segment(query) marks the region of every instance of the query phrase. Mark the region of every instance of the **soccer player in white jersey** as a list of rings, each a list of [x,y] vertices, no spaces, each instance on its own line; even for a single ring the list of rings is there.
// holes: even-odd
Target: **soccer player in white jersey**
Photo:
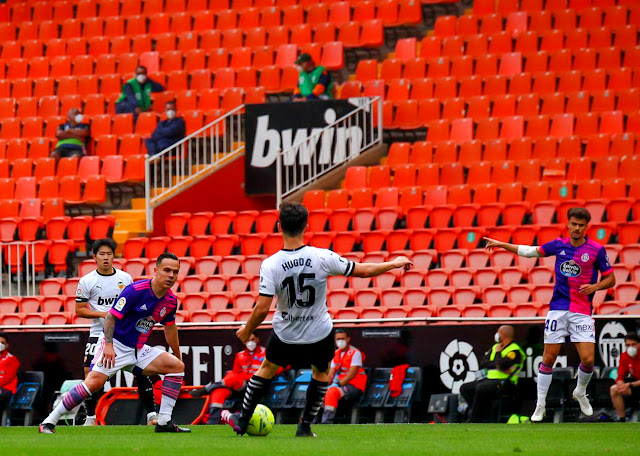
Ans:
[[[499,247],[524,257],[556,256],[555,270],[556,282],[545,324],[543,360],[539,368],[537,386],[538,395],[536,408],[531,418],[532,422],[541,422],[545,414],[546,398],[552,379],[552,368],[567,336],[575,345],[581,361],[578,371],[576,387],[573,392],[573,397],[578,403],[583,414],[587,416],[594,415],[586,394],[586,388],[592,376],[595,350],[595,324],[592,316],[592,300],[596,291],[610,288],[615,285],[615,277],[605,250],[603,246],[586,237],[586,231],[591,218],[590,214],[586,209],[575,207],[568,210],[568,225],[569,237],[556,239],[539,246],[528,246],[516,245],[485,238],[488,250]]]
[[[102,332],[105,318],[111,308],[124,288],[133,282],[129,274],[113,267],[113,263],[117,244],[113,239],[106,238],[95,241],[92,247],[93,258],[98,268],[81,278],[78,284],[76,296],[76,314],[80,317],[93,319],[86,345],[83,365],[86,378],[90,371],[90,367],[93,362],[98,338]],[[136,374],[139,396],[147,412],[147,425],[157,425],[157,415],[155,411],[155,406],[152,383],[147,376]],[[96,419],[95,410],[98,399],[103,390],[89,396],[85,401],[85,407],[87,415],[84,425],[89,426],[95,425]]]
[[[259,297],[248,322],[237,331],[236,335],[244,344],[267,316],[275,294],[277,298],[276,312],[273,321],[273,333],[267,345],[265,359],[260,368],[251,379],[247,387],[241,412],[233,414],[225,410],[222,414],[222,420],[230,425],[239,436],[245,433],[250,419],[259,401],[268,390],[273,376],[279,367],[304,362],[312,365],[312,379],[306,394],[306,402],[296,433],[296,437],[315,437],[310,426],[323,404],[328,387],[330,363],[334,355],[333,325],[326,304],[327,276],[340,275],[359,277],[374,277],[396,268],[409,269],[412,264],[408,258],[401,256],[389,262],[357,264],[342,257],[329,250],[306,246],[303,240],[303,234],[307,226],[308,210],[300,203],[283,203],[280,208],[279,225],[284,240],[284,248],[264,261],[260,271]]]

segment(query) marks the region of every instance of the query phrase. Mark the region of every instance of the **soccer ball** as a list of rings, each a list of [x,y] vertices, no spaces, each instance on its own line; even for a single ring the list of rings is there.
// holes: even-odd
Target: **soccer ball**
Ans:
[[[247,433],[252,436],[266,436],[272,431],[275,421],[272,411],[267,407],[261,404],[259,404],[256,408],[248,424]]]

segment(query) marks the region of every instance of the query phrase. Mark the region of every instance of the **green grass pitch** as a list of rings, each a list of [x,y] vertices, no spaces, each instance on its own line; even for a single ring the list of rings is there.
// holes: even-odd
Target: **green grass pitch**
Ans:
[[[228,426],[191,426],[192,434],[177,435],[155,434],[151,427],[117,426],[84,428],[59,426],[55,435],[39,435],[35,427],[26,428],[22,427],[0,428],[2,454],[14,456],[50,455],[55,456],[179,455],[194,456],[216,455],[249,456],[291,455],[302,456],[324,455],[335,456],[382,455],[387,456],[408,455],[484,455],[518,454],[551,456],[558,455],[638,455],[640,451],[640,425],[635,423],[582,423],[578,424],[538,424],[504,425],[458,424],[354,425],[314,426],[318,439],[294,439],[295,425],[277,425],[268,437],[236,437]]]

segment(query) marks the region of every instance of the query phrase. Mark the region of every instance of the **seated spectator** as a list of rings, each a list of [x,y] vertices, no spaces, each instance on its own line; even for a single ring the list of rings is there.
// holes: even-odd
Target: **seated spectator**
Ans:
[[[172,101],[166,103],[165,108],[167,119],[159,122],[156,127],[150,138],[144,140],[149,155],[154,155],[171,146],[185,137],[186,125],[183,117],[177,117],[176,103]]]
[[[20,364],[19,360],[9,352],[9,345],[7,333],[0,333],[0,417],[2,416],[3,412],[7,407],[12,397],[16,392],[18,383],[17,374]]]
[[[625,341],[626,351],[620,355],[617,380],[615,384],[611,386],[610,391],[611,399],[617,413],[617,421],[626,421],[626,407],[633,406],[637,407],[640,402],[640,358],[638,355],[638,348],[640,337],[634,333],[628,333],[625,337]]]
[[[364,356],[360,350],[355,347],[350,345],[350,338],[344,329],[337,329],[335,332],[335,341],[337,348],[331,364],[329,375],[330,382],[333,382],[337,373],[337,380],[328,390],[325,396],[325,405],[322,420],[322,424],[332,424],[335,417],[338,404],[341,399],[356,401],[360,398],[366,388],[367,382],[367,376],[363,367]]]
[[[523,368],[526,356],[524,352],[514,340],[514,327],[509,325],[504,325],[499,327],[495,337],[495,344],[487,351],[480,367],[488,369],[486,378],[463,384],[460,389],[460,393],[469,405],[468,422],[491,422],[496,419],[492,409],[492,403],[502,397],[509,396],[513,398],[517,397],[517,390],[518,374]]]
[[[293,101],[315,100],[319,99],[326,100],[333,98],[333,85],[330,74],[323,66],[316,66],[310,54],[302,53],[295,62],[300,68],[299,81],[298,85],[294,90]]]
[[[137,120],[137,115],[143,112],[150,111],[152,106],[151,92],[162,92],[165,90],[162,85],[148,78],[146,66],[138,66],[135,73],[135,77],[126,82],[123,86],[121,95],[116,102],[116,114],[129,113],[134,113],[134,121]]]
[[[82,123],[83,119],[83,115],[78,108],[73,108],[68,111],[67,122],[59,126],[56,133],[56,137],[58,141],[54,150],[50,155],[57,160],[66,157],[71,157],[75,156],[80,157],[86,154],[86,145],[90,137],[90,125],[86,123]]]

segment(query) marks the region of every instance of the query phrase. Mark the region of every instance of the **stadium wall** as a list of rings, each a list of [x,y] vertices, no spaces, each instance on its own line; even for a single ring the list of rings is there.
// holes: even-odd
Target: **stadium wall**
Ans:
[[[486,351],[491,347],[498,324],[485,324],[443,325],[438,324],[430,326],[393,327],[348,327],[352,343],[365,353],[365,367],[391,367],[405,363],[423,368],[423,398],[433,393],[456,391],[462,382],[474,380],[472,371],[477,369]],[[186,385],[198,385],[206,383],[212,379],[220,380],[225,371],[232,368],[234,354],[244,348],[235,336],[235,329],[192,329],[183,328],[180,332],[180,340],[186,369],[185,378]],[[61,359],[64,366],[59,367],[69,372],[72,378],[82,378],[82,366],[87,332],[55,332],[49,331],[37,332],[11,332],[11,351],[20,359],[23,371],[36,368],[39,362],[48,357]],[[597,320],[596,335],[598,346],[596,353],[596,366],[617,366],[617,359],[624,346],[624,334],[635,329],[635,321],[628,319],[614,320]],[[527,352],[528,356],[523,375],[531,379],[537,374],[538,366],[541,361],[543,323],[516,324],[516,340]],[[577,367],[579,363],[575,350],[570,346],[564,348],[559,359],[560,365]],[[166,349],[163,330],[155,330],[149,339],[149,343]],[[112,381],[113,386],[131,386],[132,376],[125,377],[117,376]],[[258,330],[262,345],[266,344],[270,330]],[[292,366],[296,368],[309,366]]]

